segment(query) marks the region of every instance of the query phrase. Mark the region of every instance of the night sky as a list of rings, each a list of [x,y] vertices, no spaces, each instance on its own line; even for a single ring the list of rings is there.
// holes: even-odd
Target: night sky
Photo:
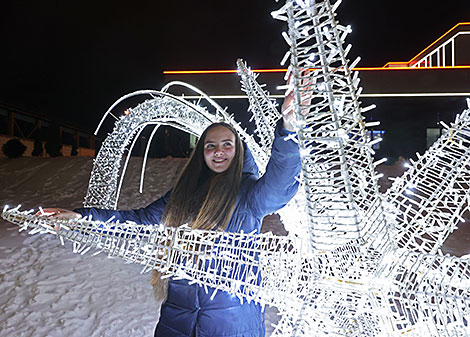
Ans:
[[[3,0],[0,12],[1,55],[0,70],[1,78],[0,101],[86,130],[93,130],[104,112],[117,98],[132,91],[147,88],[160,89],[163,84],[162,70],[201,69],[234,69],[236,59],[241,56],[254,68],[268,68],[277,67],[287,47],[279,33],[285,29],[284,23],[272,19],[270,12],[280,7],[278,3],[269,0],[143,1],[39,1]],[[362,60],[359,66],[382,66],[389,61],[407,61],[457,23],[470,20],[470,0],[454,0],[443,2],[438,6],[427,0],[404,1],[356,0],[344,0],[338,11],[338,18],[343,25],[351,24],[353,31],[348,40],[353,44],[351,59],[360,54]]]

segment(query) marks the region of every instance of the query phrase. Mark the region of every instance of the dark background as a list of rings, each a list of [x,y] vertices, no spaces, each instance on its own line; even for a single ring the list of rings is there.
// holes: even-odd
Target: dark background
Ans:
[[[277,68],[287,48],[280,34],[286,28],[283,22],[272,19],[270,12],[280,7],[280,3],[267,0],[181,1],[34,1],[8,0],[2,2],[0,13],[1,54],[0,69],[0,101],[85,130],[93,131],[102,115],[113,102],[124,94],[140,89],[160,89],[163,84],[162,70],[203,69],[235,69],[235,59],[242,57],[254,68]],[[360,54],[362,67],[381,66],[390,61],[407,61],[459,22],[470,21],[470,1],[455,0],[437,3],[422,0],[406,1],[344,0],[337,13],[340,24],[352,26],[353,32],[348,39],[353,45],[351,60]],[[424,100],[417,98],[411,108],[416,109],[426,118],[426,108],[420,109]],[[382,101],[383,111],[392,110],[395,103]],[[435,113],[428,118],[435,118]]]

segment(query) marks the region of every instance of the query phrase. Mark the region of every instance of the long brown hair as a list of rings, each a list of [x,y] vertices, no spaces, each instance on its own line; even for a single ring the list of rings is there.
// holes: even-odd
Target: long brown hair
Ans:
[[[184,168],[181,173],[172,192],[163,217],[163,221],[167,226],[176,227],[188,223],[192,228],[201,229],[219,229],[224,230],[227,226],[234,209],[240,187],[244,158],[244,151],[242,142],[236,131],[227,123],[220,122],[212,124],[204,131]],[[235,137],[235,154],[230,165],[227,170],[218,174],[209,169],[204,160],[204,142],[208,131],[219,126],[223,126],[232,132]]]

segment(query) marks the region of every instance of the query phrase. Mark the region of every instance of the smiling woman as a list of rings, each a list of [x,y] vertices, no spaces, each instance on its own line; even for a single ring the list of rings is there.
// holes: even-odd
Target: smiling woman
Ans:
[[[264,175],[260,178],[253,156],[238,134],[232,126],[222,122],[211,124],[202,134],[192,154],[178,178],[174,188],[165,195],[142,209],[116,211],[93,208],[80,208],[72,212],[60,209],[44,209],[47,214],[60,217],[92,216],[94,220],[107,220],[112,217],[119,222],[132,221],[136,223],[152,225],[161,224],[171,227],[186,225],[194,229],[200,229],[232,232],[259,233],[263,217],[283,207],[296,194],[299,182],[294,178],[300,174],[300,158],[298,144],[290,137],[285,137],[292,133],[292,97],[288,95],[282,108],[284,115],[275,128],[271,156]],[[184,336],[189,337],[200,336],[237,336],[256,337],[265,336],[264,313],[260,305],[253,302],[240,302],[238,298],[222,291],[215,292],[213,288],[202,288],[185,280],[170,278],[162,278],[159,272],[153,271],[154,293],[164,300],[160,311],[161,315],[155,331],[155,336]]]
[[[219,125],[221,126],[216,126],[210,129],[207,134],[204,143],[204,159],[206,164],[212,172],[221,173],[228,169],[235,154],[235,136],[233,132],[225,126]]]
[[[245,150],[242,142],[236,131],[227,123],[213,123],[202,134],[189,160],[172,191],[163,216],[164,223],[168,226],[177,227],[185,223],[192,223],[191,228],[204,229],[225,229],[230,219],[239,193],[244,165]]]

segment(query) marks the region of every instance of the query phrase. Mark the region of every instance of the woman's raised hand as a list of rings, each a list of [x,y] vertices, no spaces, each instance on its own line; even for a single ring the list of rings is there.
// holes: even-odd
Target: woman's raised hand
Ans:
[[[293,78],[292,73],[290,73],[287,82],[290,85],[285,94],[285,98],[281,108],[281,112],[283,116],[283,127],[287,130],[292,132],[296,130],[294,126],[295,117],[294,112],[294,92],[292,89],[292,84]],[[312,95],[310,91],[309,80],[304,78],[301,81],[301,86],[304,88],[301,99],[301,105],[306,106],[310,105],[311,101]],[[306,107],[300,111],[304,115],[309,111]],[[301,72],[306,75],[309,70],[305,70]]]
[[[294,127],[293,123],[295,119],[294,110],[294,95],[292,90],[285,98],[281,108],[281,112],[283,116],[283,127],[287,130],[291,132],[295,131],[295,127]]]
[[[48,216],[65,219],[77,219],[81,218],[81,214],[78,213],[73,211],[60,208],[45,208],[35,214],[37,215],[41,215]]]

